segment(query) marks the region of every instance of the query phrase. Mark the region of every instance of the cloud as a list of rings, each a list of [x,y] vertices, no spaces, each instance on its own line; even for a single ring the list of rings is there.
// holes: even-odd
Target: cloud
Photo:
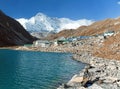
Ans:
[[[120,5],[120,1],[119,1],[116,3]]]

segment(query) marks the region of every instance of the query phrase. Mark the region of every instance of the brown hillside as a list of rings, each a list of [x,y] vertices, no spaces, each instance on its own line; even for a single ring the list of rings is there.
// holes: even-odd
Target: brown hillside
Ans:
[[[105,41],[103,47],[98,50],[97,51],[96,53],[95,51],[95,55],[101,57],[111,59],[115,59],[120,60],[120,33],[116,34],[118,35],[112,36]]]

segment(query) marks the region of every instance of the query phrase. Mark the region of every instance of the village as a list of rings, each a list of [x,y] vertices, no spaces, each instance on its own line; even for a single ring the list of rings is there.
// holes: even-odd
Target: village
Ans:
[[[29,46],[34,47],[40,47],[47,48],[53,46],[51,47],[59,46],[63,45],[70,44],[73,46],[74,46],[78,45],[78,41],[84,40],[87,39],[102,39],[100,40],[105,39],[108,37],[113,35],[114,33],[115,35],[115,32],[111,30],[111,31],[104,32],[103,34],[92,36],[84,36],[72,37],[64,38],[66,37],[61,37],[57,39],[51,41],[45,40],[37,40],[32,43],[34,44],[26,44],[23,46],[27,47],[31,47]]]

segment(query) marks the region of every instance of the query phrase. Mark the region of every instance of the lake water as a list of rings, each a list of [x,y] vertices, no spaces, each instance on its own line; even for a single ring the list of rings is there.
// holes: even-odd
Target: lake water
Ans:
[[[72,60],[70,56],[71,56],[71,54],[63,53],[57,53],[39,52],[21,51],[9,50],[5,49],[1,49],[0,52],[0,89],[55,89],[62,83],[64,83],[71,79],[71,78],[74,74],[79,72],[80,70],[84,68],[85,64]]]

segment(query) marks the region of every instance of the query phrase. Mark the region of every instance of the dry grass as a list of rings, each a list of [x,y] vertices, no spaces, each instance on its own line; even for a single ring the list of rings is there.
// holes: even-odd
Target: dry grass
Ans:
[[[115,59],[120,60],[120,33],[114,36],[112,36],[105,41],[103,47],[98,50],[95,51],[94,55],[96,55],[96,56],[110,59]]]

